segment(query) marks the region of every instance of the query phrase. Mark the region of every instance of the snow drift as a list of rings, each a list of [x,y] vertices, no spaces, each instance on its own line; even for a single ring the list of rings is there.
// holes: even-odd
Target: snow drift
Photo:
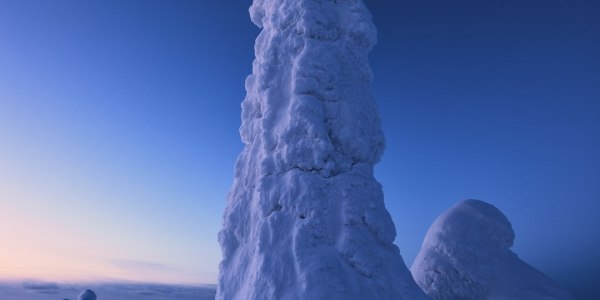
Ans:
[[[547,300],[552,299],[573,299],[569,294],[540,272],[524,262],[510,250],[515,236],[510,221],[495,207],[479,200],[466,200],[454,206],[440,216],[430,228],[424,240],[422,248],[411,269],[415,280],[424,291],[434,299],[471,299],[475,300],[508,299]]]
[[[393,241],[396,235],[394,225],[384,206],[381,185],[373,178],[373,168],[385,148],[377,108],[371,93],[372,76],[366,56],[376,41],[376,32],[369,13],[362,0],[255,0],[250,9],[251,20],[263,30],[256,40],[253,73],[246,80],[247,95],[242,105],[242,123],[240,131],[245,147],[236,164],[233,186],[229,194],[219,241],[222,249],[217,299],[422,299],[427,298],[414,282]]]

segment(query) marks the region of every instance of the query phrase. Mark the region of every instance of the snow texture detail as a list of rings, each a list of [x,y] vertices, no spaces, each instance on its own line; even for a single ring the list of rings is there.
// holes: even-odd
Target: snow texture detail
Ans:
[[[255,0],[250,9],[251,20],[263,30],[256,40],[253,72],[246,80],[247,95],[242,104],[242,122],[240,133],[245,146],[236,164],[233,186],[229,194],[219,241],[223,251],[216,299],[427,299],[414,281],[393,241],[396,234],[394,224],[384,205],[381,185],[373,178],[373,169],[384,149],[384,141],[377,108],[371,93],[372,76],[368,61],[368,53],[376,42],[376,31],[369,13],[362,0]]]
[[[437,300],[495,300],[506,299],[541,300],[559,299],[572,300],[572,296],[540,272],[524,262],[511,250],[515,236],[512,226],[505,215],[492,205],[478,200],[467,200],[459,203],[438,217],[428,231],[420,251],[411,269],[416,281],[426,294]]]

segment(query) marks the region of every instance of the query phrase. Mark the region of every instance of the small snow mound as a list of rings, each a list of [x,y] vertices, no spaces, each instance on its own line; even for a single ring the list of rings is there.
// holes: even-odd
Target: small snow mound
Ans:
[[[96,300],[97,298],[96,294],[91,290],[89,289],[84,289],[86,290],[82,291],[78,297],[78,300]]]
[[[505,215],[494,206],[483,201],[470,199],[460,202],[439,217],[429,231],[426,240],[432,237],[437,241],[442,240],[446,243],[458,247],[469,247],[476,244],[479,248],[484,247],[488,249],[505,250],[512,247],[515,236],[512,226]]]
[[[493,205],[477,200],[464,200],[442,214],[430,228],[424,240],[423,245],[411,269],[417,283],[432,299],[476,299],[480,300],[503,299],[574,299],[570,295],[550,279],[523,261],[511,250],[515,236],[512,226],[505,215]]]

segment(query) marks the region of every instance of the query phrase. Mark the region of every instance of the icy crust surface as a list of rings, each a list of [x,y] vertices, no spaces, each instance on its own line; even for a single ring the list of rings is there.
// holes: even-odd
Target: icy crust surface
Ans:
[[[219,239],[223,253],[216,299],[426,299],[412,278],[393,242],[396,233],[393,222],[385,208],[380,184],[373,178],[373,167],[379,160],[385,146],[377,108],[371,94],[372,76],[367,57],[376,40],[376,32],[370,14],[361,0],[255,0],[250,9],[252,21],[263,30],[256,40],[253,73],[246,80],[247,95],[242,105],[242,125],[240,131],[245,147],[236,164],[233,187],[230,191]]]
[[[426,293],[434,299],[447,300],[457,299],[476,300],[526,299],[531,300],[574,299],[569,294],[550,279],[523,261],[511,250],[515,236],[512,226],[504,214],[490,204],[477,200],[467,200],[457,204],[441,215],[429,229],[421,249],[411,269],[415,280]]]

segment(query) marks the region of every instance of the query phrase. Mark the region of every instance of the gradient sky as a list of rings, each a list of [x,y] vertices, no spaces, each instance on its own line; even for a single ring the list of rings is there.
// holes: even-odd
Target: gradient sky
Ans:
[[[189,283],[215,283],[220,254],[216,238],[235,160],[242,147],[238,133],[244,79],[251,71],[254,39],[259,32],[247,15],[249,0],[198,1],[120,0],[84,1],[1,0],[0,5],[0,267],[0,278],[58,280],[126,280]],[[498,1],[366,0],[379,30],[379,43],[370,56],[375,75],[374,92],[381,110],[388,148],[376,171],[398,231],[397,242],[409,267],[429,226],[439,214],[461,199],[472,198],[488,201],[502,210],[512,222],[517,235],[514,252],[580,296],[597,291],[593,278],[600,278],[600,217],[600,9],[600,1]]]

